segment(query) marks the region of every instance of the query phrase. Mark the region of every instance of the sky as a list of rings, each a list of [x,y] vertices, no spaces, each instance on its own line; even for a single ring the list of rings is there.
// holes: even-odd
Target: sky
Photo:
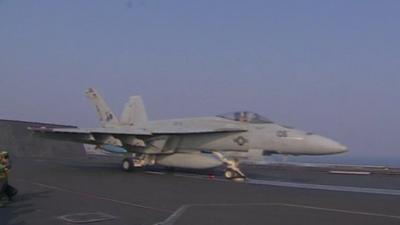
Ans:
[[[84,90],[91,86],[97,88],[118,115],[130,95],[142,95],[150,119],[162,119],[212,115],[239,110],[249,110],[257,112],[279,123],[327,136],[348,146],[351,151],[345,155],[331,158],[338,161],[350,158],[360,158],[372,160],[389,160],[400,165],[400,141],[399,136],[400,118],[400,28],[400,1],[341,0],[331,1],[288,1],[284,0],[262,1],[216,0],[212,1],[138,0],[0,0],[0,118],[77,125],[83,127],[95,127],[99,125],[94,109],[84,95]]]

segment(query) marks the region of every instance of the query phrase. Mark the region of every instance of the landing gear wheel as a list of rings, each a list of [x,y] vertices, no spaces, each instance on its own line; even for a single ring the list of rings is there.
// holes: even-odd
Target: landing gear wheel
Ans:
[[[238,174],[233,170],[231,169],[226,169],[224,173],[225,178],[228,179],[232,179],[236,177],[237,177]]]
[[[132,159],[127,158],[123,160],[122,163],[122,169],[125,171],[132,171],[133,167],[133,164]]]

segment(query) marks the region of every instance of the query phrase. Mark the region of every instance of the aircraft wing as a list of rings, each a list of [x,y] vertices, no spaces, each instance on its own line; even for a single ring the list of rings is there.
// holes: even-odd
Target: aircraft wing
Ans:
[[[187,129],[182,128],[174,129],[159,129],[151,131],[144,129],[132,129],[131,127],[103,128],[88,128],[84,129],[80,128],[58,128],[36,127],[29,127],[28,129],[32,131],[36,135],[46,138],[62,140],[83,143],[98,145],[109,144],[119,146],[124,146],[123,142],[128,138],[136,137],[142,139],[150,138],[155,136],[168,135],[202,134],[220,133],[239,132],[247,131],[241,128],[221,128],[209,129],[205,128],[197,129]]]
[[[144,135],[152,135],[152,133],[148,131],[140,129],[135,129],[113,128],[88,128],[84,129],[80,128],[58,128],[36,127],[29,127],[28,129],[33,131],[36,133],[49,133],[70,134],[95,134],[126,135],[133,135],[137,136]]]
[[[83,143],[98,145],[106,144],[110,144],[118,146],[122,146],[122,143],[114,137],[127,136],[135,136],[139,137],[148,136],[152,136],[151,132],[143,130],[139,130],[119,128],[90,128],[86,129],[76,128],[58,128],[36,127],[28,127],[28,130],[32,130],[34,134],[45,138],[62,140]]]
[[[248,130],[241,128],[216,128],[212,129],[204,128],[193,128],[195,129],[189,128],[179,128],[177,129],[169,129],[163,130],[165,129],[159,129],[152,131],[153,134],[162,135],[162,134],[166,135],[171,134],[169,135],[184,134],[198,134],[217,133],[222,133],[239,132],[243,132]]]
[[[85,128],[87,129],[81,128],[58,128],[36,127],[29,127],[28,129],[36,133],[48,133],[71,134],[85,134],[83,135],[92,134],[98,134],[121,135],[144,136],[152,135],[171,134],[190,134],[209,133],[213,133],[236,132],[240,132],[247,131],[246,129],[238,128],[221,128],[209,129],[205,128],[195,129],[164,129],[158,129],[151,131],[144,129],[136,129],[122,128],[124,127],[118,128]]]

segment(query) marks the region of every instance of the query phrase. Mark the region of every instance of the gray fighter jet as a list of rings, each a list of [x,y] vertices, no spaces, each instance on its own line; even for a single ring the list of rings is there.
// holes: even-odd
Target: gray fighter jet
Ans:
[[[343,153],[347,151],[346,147],[330,139],[317,135],[277,124],[259,114],[247,111],[234,112],[211,117],[206,117],[149,121],[142,101],[140,96],[131,96],[125,107],[119,120],[94,88],[89,88],[85,93],[94,104],[101,121],[102,128],[48,128],[44,127],[28,128],[37,135],[42,137],[83,143],[95,145],[107,151],[118,153],[124,153],[126,156],[121,165],[124,170],[129,171],[134,168],[152,165],[197,169],[212,168],[225,165],[225,178],[231,179],[245,176],[239,167],[240,161],[254,162],[263,161],[265,155],[279,154],[286,155],[323,155]]]

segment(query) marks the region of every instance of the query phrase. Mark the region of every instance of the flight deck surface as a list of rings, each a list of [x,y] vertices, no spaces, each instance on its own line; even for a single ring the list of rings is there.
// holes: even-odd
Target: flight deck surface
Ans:
[[[1,224],[45,224],[82,224],[87,223],[103,225],[114,224],[139,224],[143,225],[164,224],[191,224],[195,225],[206,224],[286,224],[400,224],[400,209],[398,205],[400,199],[400,176],[383,174],[359,175],[330,174],[324,171],[278,166],[248,166],[243,169],[251,179],[243,182],[228,181],[223,179],[221,171],[195,173],[179,171],[159,170],[127,172],[121,171],[117,161],[102,159],[83,158],[74,160],[25,158],[15,158],[10,182],[20,190],[16,200],[0,210]]]

